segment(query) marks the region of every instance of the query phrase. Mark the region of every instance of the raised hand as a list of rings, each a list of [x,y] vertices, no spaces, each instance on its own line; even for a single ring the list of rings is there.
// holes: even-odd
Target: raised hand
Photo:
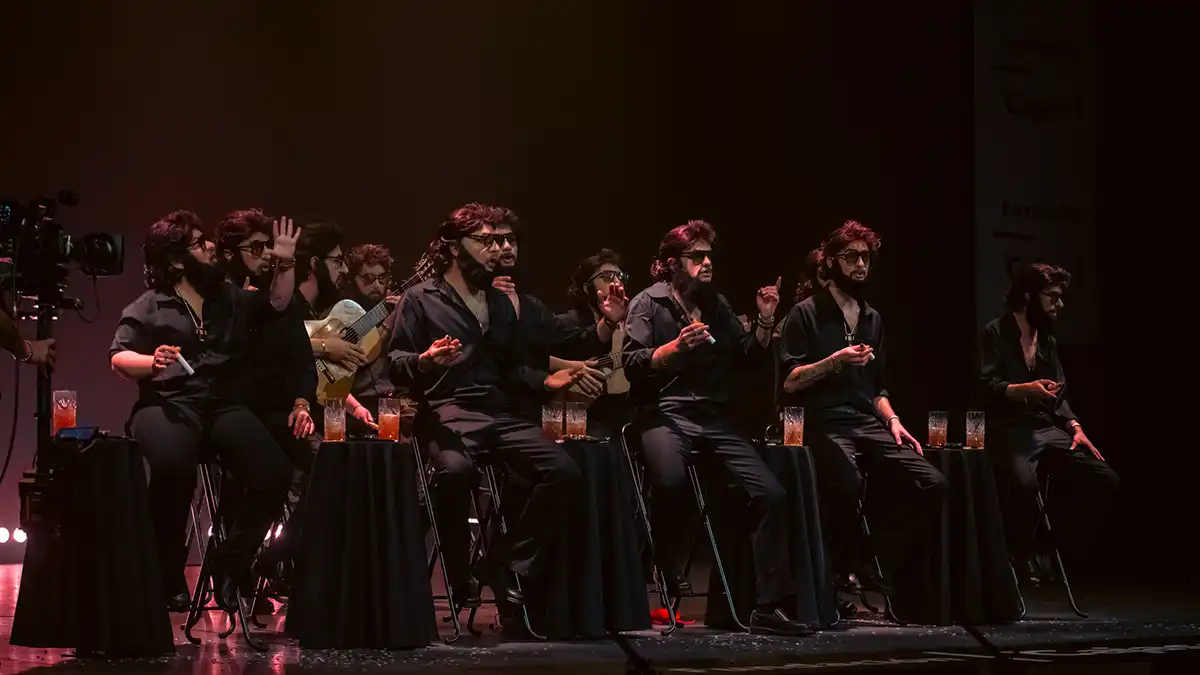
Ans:
[[[272,227],[274,244],[270,251],[271,257],[276,260],[289,261],[294,257],[300,228],[296,227],[291,219],[286,217],[282,217],[274,222]]]
[[[612,282],[607,289],[599,290],[599,310],[606,320],[612,323],[620,323],[625,318],[628,302],[623,286],[620,282]]]
[[[783,278],[779,276],[774,286],[766,286],[759,289],[756,296],[756,302],[760,317],[765,318],[773,318],[780,300],[780,290]]]

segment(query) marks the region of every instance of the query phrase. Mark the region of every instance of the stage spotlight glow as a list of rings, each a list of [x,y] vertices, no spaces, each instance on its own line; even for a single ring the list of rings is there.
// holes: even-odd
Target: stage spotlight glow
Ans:
[[[282,533],[282,524],[278,525],[274,535],[275,537],[276,538],[280,537]]]
[[[18,528],[13,531],[12,538],[15,543],[22,544],[26,542],[27,538],[25,531],[19,528]]]
[[[10,537],[10,533],[8,529],[0,526],[0,545],[8,542]]]

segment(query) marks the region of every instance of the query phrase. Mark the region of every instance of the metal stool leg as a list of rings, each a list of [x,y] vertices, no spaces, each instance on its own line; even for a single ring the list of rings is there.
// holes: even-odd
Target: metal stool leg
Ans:
[[[430,487],[426,476],[423,459],[418,442],[414,436],[411,444],[418,476],[420,490],[424,497],[431,530],[433,538],[433,551],[431,557],[429,574],[432,575],[434,561],[440,563],[450,614],[448,618],[452,624],[453,630],[452,634],[444,640],[445,644],[454,644],[461,636],[461,624],[459,618],[459,607],[455,604],[452,583],[447,570]]]
[[[236,611],[215,607],[210,607],[201,601],[210,587],[214,596],[219,591],[211,580],[212,562],[211,557],[225,540],[226,536],[224,524],[218,517],[218,508],[217,495],[210,467],[206,464],[201,466],[201,482],[213,524],[213,529],[201,567],[200,576],[184,628],[185,637],[194,644],[200,644],[200,639],[192,635],[191,630],[203,613],[215,609],[222,609],[228,617],[228,627],[218,635],[224,640],[236,629],[240,618],[243,635],[249,645],[257,651],[266,651],[266,646],[251,635],[246,610],[239,596]]]
[[[749,628],[742,621],[737,612],[722,560],[718,549],[718,545],[712,526],[698,473],[693,464],[689,462],[687,468],[688,473],[691,480],[696,501],[701,513],[703,524],[708,536],[712,550],[714,560],[733,621],[742,631],[749,632]]]
[[[501,511],[500,491],[494,468],[490,465],[485,465],[483,471],[485,480],[492,497],[492,507],[493,515],[498,519],[499,529],[501,536],[507,536],[508,532],[507,523]],[[531,622],[527,605],[521,605],[521,612],[524,624],[529,634],[536,640],[546,640],[546,638],[537,633],[533,628]],[[513,579],[518,591],[522,591],[519,577],[514,574]],[[496,614],[499,618],[499,608]]]
[[[862,482],[862,490],[857,504],[864,543],[870,547],[871,531],[864,507],[867,492],[868,480],[864,475]],[[889,620],[895,623],[903,625],[903,622],[899,621],[895,614],[889,594],[883,592],[884,605],[883,614]],[[873,567],[880,580],[886,583],[878,556],[872,551],[870,555]],[[861,588],[860,593],[860,599],[868,610],[874,612],[879,611],[869,601],[866,595],[866,588]]]
[[[1037,504],[1042,521],[1042,525],[1045,529],[1054,549],[1054,554],[1058,571],[1068,598],[1069,603],[1074,613],[1081,618],[1088,618],[1088,614],[1084,613],[1078,606],[1074,597],[1058,545],[1055,539],[1050,520],[1047,511],[1046,500],[1049,494],[1050,482],[1047,478],[1044,488],[1036,493]],[[1047,497],[1042,496],[1044,491]]]
[[[652,573],[661,605],[667,611],[668,617],[667,627],[660,630],[660,634],[665,637],[671,635],[678,627],[676,615],[676,603],[669,597],[665,574],[658,565],[653,540],[652,528],[644,495],[644,482],[627,438],[627,433],[632,425],[626,424],[621,431],[621,441],[632,479],[636,500],[637,517],[641,522],[646,538],[646,542],[650,554]]]

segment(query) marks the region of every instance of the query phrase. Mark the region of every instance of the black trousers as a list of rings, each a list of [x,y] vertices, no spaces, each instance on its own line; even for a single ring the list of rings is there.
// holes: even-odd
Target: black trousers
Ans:
[[[291,409],[253,410],[292,464],[292,476],[284,502],[291,512],[287,527],[280,536],[271,541],[265,553],[269,562],[276,563],[288,557],[296,549],[302,522],[302,502],[313,462],[321,443],[321,437],[316,433],[300,438],[295,437],[288,422]],[[245,498],[245,488],[234,475],[226,475],[222,484],[220,508],[223,520],[240,511]]]
[[[861,569],[865,562],[857,502],[862,490],[864,473],[869,480],[864,508],[871,528],[871,542],[866,542],[887,572],[903,568],[913,539],[933,525],[932,516],[941,505],[946,491],[945,480],[939,471],[910,447],[899,445],[877,417],[857,411],[826,411],[812,427],[809,442],[819,476],[823,511],[831,558],[837,572],[849,572]]]
[[[1104,462],[1096,458],[1085,448],[1070,449],[1073,437],[1062,429],[1051,426],[1040,428],[1004,428],[989,431],[987,448],[999,486],[1010,552],[1016,560],[1026,560],[1038,551],[1035,537],[1040,519],[1035,497],[1041,481],[1050,480],[1047,507],[1058,546],[1065,556],[1079,556],[1085,553],[1109,513],[1120,484],[1117,474]]]
[[[183,576],[187,553],[183,536],[196,483],[197,467],[202,449],[214,451],[224,467],[245,487],[245,501],[238,513],[233,515],[225,545],[219,553],[221,561],[232,570],[240,570],[249,566],[269,527],[281,508],[292,477],[292,468],[279,445],[258,418],[245,406],[210,400],[157,401],[137,408],[128,423],[129,434],[138,441],[150,467],[149,495],[165,590],[172,595],[186,588]]]
[[[455,588],[461,588],[469,577],[469,515],[471,491],[478,483],[479,475],[473,457],[483,452],[489,452],[503,469],[528,485],[524,499],[502,501],[509,532],[493,550],[511,571],[523,577],[535,576],[540,570],[547,547],[561,532],[576,509],[580,468],[559,446],[543,437],[540,427],[511,414],[497,414],[459,408],[449,410],[439,409],[440,425],[418,421],[419,439],[435,469],[435,475],[431,488],[448,573]]]
[[[656,555],[664,568],[681,574],[689,550],[692,517],[696,504],[685,467],[694,453],[711,453],[748,494],[752,521],[746,525],[753,531],[752,543],[756,575],[757,601],[760,606],[776,604],[796,594],[787,556],[787,516],[785,508],[786,494],[752,445],[737,433],[727,421],[718,415],[703,414],[690,417],[660,414],[651,417],[642,434],[642,453],[651,494],[649,509],[651,515]]]

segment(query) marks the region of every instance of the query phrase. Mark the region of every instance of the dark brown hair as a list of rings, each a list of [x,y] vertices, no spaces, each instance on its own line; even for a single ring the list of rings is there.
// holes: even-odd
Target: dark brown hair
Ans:
[[[450,268],[452,259],[451,246],[459,244],[463,238],[486,225],[494,227],[506,224],[515,231],[519,219],[513,211],[505,207],[493,206],[474,202],[455,209],[438,228],[437,235],[427,248],[435,270],[439,275]]]
[[[1040,293],[1053,286],[1061,286],[1064,292],[1068,289],[1071,282],[1071,274],[1063,268],[1051,264],[1036,262],[1022,266],[1013,277],[1008,291],[1005,297],[1005,304],[1011,310],[1016,311],[1026,307],[1028,298]]]
[[[204,232],[203,224],[198,215],[191,211],[179,210],[169,214],[150,226],[142,246],[144,261],[144,277],[147,288],[162,291],[170,290],[181,278],[181,270],[171,266],[187,254],[187,249],[193,243],[192,234],[193,230]]]
[[[679,257],[686,249],[697,241],[703,241],[714,246],[716,242],[716,233],[714,227],[708,222],[701,220],[692,220],[671,230],[662,238],[657,255],[652,263],[650,271],[652,278],[656,281],[667,281],[671,279],[673,271],[670,265],[670,261]]]

